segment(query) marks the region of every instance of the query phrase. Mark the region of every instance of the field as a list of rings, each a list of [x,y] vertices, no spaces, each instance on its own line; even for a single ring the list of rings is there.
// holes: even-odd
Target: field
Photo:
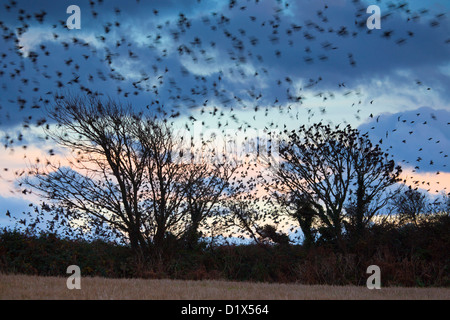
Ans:
[[[441,300],[450,300],[450,288],[420,288],[388,287],[377,290],[370,290],[365,287],[347,286],[325,286],[315,285],[259,283],[244,282],[214,281],[153,280],[141,279],[111,279],[96,277],[85,277],[81,279],[81,290],[67,290],[66,282],[67,278],[61,277],[44,277],[21,275],[10,275],[0,274],[0,299],[22,299],[79,299],[96,300],[111,299],[124,300],[128,299],[139,300],[164,300],[168,299],[179,300],[278,300],[283,299],[304,300],[326,299],[347,300],[378,300],[382,299],[391,300],[409,299],[414,300],[436,299]]]

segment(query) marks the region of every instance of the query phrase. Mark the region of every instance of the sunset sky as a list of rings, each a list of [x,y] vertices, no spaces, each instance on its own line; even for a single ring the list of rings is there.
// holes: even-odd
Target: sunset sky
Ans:
[[[32,195],[24,195],[14,188],[14,171],[24,168],[38,157],[49,156],[49,149],[55,149],[55,156],[64,159],[64,153],[43,137],[45,108],[51,108],[54,94],[79,93],[86,89],[132,105],[135,109],[156,112],[159,107],[177,128],[198,126],[202,131],[227,129],[243,137],[259,130],[295,129],[304,124],[319,122],[351,125],[369,133],[374,142],[381,144],[404,169],[404,175],[410,183],[420,180],[419,187],[432,193],[450,191],[450,172],[448,156],[450,145],[450,0],[422,0],[396,1],[306,0],[296,1],[256,0],[226,1],[217,0],[103,1],[44,1],[0,1],[1,38],[0,43],[0,130],[3,146],[0,155],[0,227],[10,224],[4,213],[8,210],[14,215],[28,209],[28,204],[40,200]],[[81,8],[81,29],[68,30],[63,28],[70,14],[66,13],[67,6],[76,4]],[[365,9],[374,3],[381,8],[381,29],[367,30],[366,21],[370,15]],[[11,31],[18,38],[18,49],[10,35]],[[25,21],[29,27],[21,34],[20,29]]]

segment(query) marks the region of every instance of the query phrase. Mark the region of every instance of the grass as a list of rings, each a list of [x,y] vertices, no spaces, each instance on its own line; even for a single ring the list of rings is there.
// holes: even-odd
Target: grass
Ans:
[[[95,277],[81,277],[81,290],[69,290],[66,285],[67,277],[48,277],[21,275],[12,275],[0,274],[0,299],[22,300],[29,299],[44,299],[48,300],[69,299],[98,300],[110,299],[121,300],[131,299],[136,300],[229,300],[278,300],[282,299],[297,300],[335,299],[340,300],[370,300],[374,299],[399,300],[403,299],[416,300],[430,299],[437,300],[450,300],[450,288],[419,288],[389,287],[378,290],[370,290],[365,287],[347,286],[330,286],[314,285],[237,282],[210,280],[197,281],[141,279],[114,279]]]

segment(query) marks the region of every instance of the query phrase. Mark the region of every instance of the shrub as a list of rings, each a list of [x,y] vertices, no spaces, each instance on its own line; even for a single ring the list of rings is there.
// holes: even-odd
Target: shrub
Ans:
[[[280,244],[266,244],[228,245],[210,246],[200,245],[195,248],[179,247],[171,249],[171,254],[165,257],[157,256],[145,260],[134,256],[130,247],[99,240],[92,241],[63,239],[51,233],[42,233],[38,235],[28,234],[6,229],[0,231],[0,272],[53,276],[66,276],[66,267],[73,264],[80,266],[82,275],[109,277],[167,278],[200,280],[205,279],[221,279],[245,281],[282,282],[298,282],[306,284],[352,285],[365,285],[368,276],[366,272],[368,265],[378,265],[381,270],[382,286],[450,286],[450,251],[450,218],[443,216],[419,223],[399,226],[393,224],[375,225],[368,229],[364,237],[355,242],[348,242],[348,252],[338,251],[327,243],[317,244],[307,248],[300,245]]]

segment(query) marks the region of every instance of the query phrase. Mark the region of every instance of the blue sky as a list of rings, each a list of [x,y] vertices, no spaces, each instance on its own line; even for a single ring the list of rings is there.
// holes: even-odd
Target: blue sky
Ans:
[[[71,1],[18,1],[14,7],[10,1],[0,1],[1,36],[0,41],[0,129],[4,143],[15,140],[1,157],[0,169],[24,167],[24,155],[28,152],[28,159],[53,147],[40,130],[44,124],[44,108],[51,107],[52,95],[56,93],[79,92],[84,88],[132,104],[136,109],[156,111],[158,107],[170,117],[176,126],[194,125],[189,119],[191,115],[207,129],[228,128],[235,131],[244,124],[258,129],[284,127],[294,128],[309,122],[349,123],[371,133],[374,140],[383,139],[383,146],[414,175],[442,181],[439,187],[450,184],[450,172],[448,165],[450,106],[450,2],[446,0],[420,1],[389,1],[312,0],[296,1],[256,0],[226,1]],[[1,212],[8,208],[18,211],[36,198],[24,199],[23,195],[10,193],[13,170],[2,171]],[[69,16],[65,9],[74,3],[81,8],[81,30],[66,30],[62,27]],[[365,12],[370,4],[380,5],[382,17],[381,30],[368,30],[364,23],[370,15]],[[8,39],[12,31],[19,42]],[[19,35],[23,23],[27,24],[26,31]],[[38,21],[41,12],[45,12],[43,21]],[[38,54],[34,63],[32,51]]]

